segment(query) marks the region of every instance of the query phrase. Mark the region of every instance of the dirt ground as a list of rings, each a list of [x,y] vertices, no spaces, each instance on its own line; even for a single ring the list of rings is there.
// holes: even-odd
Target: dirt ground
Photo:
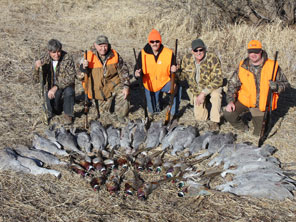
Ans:
[[[192,3],[184,2],[184,8],[177,7],[167,8],[167,4],[173,5],[173,1],[123,1],[87,0],[83,2],[65,0],[61,1],[31,0],[26,2],[18,0],[1,0],[0,5],[1,30],[0,55],[0,149],[21,144],[31,146],[33,133],[37,132],[43,135],[47,126],[40,122],[41,110],[39,94],[39,85],[32,82],[32,68],[35,60],[51,38],[59,39],[63,44],[63,48],[74,55],[76,60],[93,42],[98,34],[105,34],[126,61],[131,71],[134,64],[132,47],[138,51],[145,45],[148,33],[155,27],[162,31],[165,44],[174,49],[174,39],[179,38],[180,55],[184,54],[190,46],[190,41],[200,34],[199,29],[194,16],[181,15],[177,12],[185,13]],[[111,195],[105,190],[94,192],[86,180],[62,167],[54,167],[62,172],[62,177],[58,179],[48,176],[37,176],[18,174],[11,172],[0,172],[0,222],[17,221],[126,221],[272,221],[296,221],[296,201],[288,199],[284,201],[268,200],[217,192],[207,196],[186,196],[182,198],[177,196],[176,183],[167,183],[155,190],[145,202],[131,196],[127,196],[120,192],[118,195]],[[285,72],[293,88],[281,95],[278,110],[273,113],[273,128],[266,142],[274,146],[279,150],[274,154],[283,163],[296,163],[295,148],[296,143],[295,134],[296,101],[295,92],[295,45],[289,58],[280,60],[285,66],[290,71]],[[135,82],[131,92],[131,107],[129,119],[142,118],[144,114],[140,105],[141,91]],[[179,120],[180,124],[194,125],[193,111],[188,105],[188,100],[184,94],[180,109],[182,114]],[[257,145],[258,139],[250,133],[240,133],[232,129],[228,123],[222,123],[220,132],[235,132],[238,142],[251,142]],[[80,112],[84,106],[77,101],[75,105],[75,128],[83,128],[84,117]],[[226,61],[230,55],[220,54],[226,79],[235,66],[231,61]],[[102,123],[122,126],[105,115]],[[224,36],[220,42],[216,39],[210,42],[216,43],[219,50],[228,39]],[[81,93],[81,85],[77,80],[76,87],[76,96]],[[95,109],[91,108],[89,118],[90,120],[95,118]],[[59,116],[54,118],[54,122],[63,124],[63,119]],[[164,110],[156,119],[165,119]],[[205,38],[212,33],[202,32]],[[208,129],[201,127],[200,134]],[[286,169],[296,170],[296,165]],[[241,40],[244,44],[248,40]],[[234,58],[237,62],[241,58]],[[160,176],[149,175],[156,178]]]

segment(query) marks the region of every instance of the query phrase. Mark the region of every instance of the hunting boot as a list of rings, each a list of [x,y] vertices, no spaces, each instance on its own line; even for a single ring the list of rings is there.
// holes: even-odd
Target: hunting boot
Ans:
[[[219,131],[220,129],[220,127],[218,123],[210,121],[208,125],[209,125],[209,131]]]
[[[73,122],[73,117],[70,116],[66,114],[64,114],[64,124],[67,125],[71,125]]]
[[[248,132],[249,128],[248,125],[246,125],[242,120],[240,116],[238,119],[227,119],[228,122],[236,129],[242,132]]]

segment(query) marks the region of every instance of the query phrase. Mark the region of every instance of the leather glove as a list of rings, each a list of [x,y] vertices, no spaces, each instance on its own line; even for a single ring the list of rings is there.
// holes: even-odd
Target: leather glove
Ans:
[[[269,86],[272,92],[277,92],[278,90],[278,84],[275,82],[271,80],[269,80]]]

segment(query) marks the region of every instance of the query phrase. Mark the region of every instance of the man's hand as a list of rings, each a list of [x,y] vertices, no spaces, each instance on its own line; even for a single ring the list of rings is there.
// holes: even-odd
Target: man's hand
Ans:
[[[41,60],[37,60],[35,63],[35,69],[37,70],[41,67],[42,63],[41,65]]]
[[[139,70],[135,70],[135,75],[136,77],[140,77],[141,75],[141,69],[137,69]]]
[[[125,89],[124,87],[122,92],[124,96],[124,99],[126,99],[129,93],[129,88],[126,87]]]
[[[195,101],[197,105],[200,105],[204,103],[206,95],[205,97],[205,93],[201,92],[196,98],[196,101]]]
[[[83,79],[85,75],[83,72],[79,72],[81,73],[77,73],[76,77],[80,80],[84,80]]]
[[[51,99],[55,98],[55,94],[58,88],[57,86],[53,86],[48,92],[48,98]]]
[[[170,71],[174,73],[177,71],[177,66],[176,65],[172,65]]]
[[[82,64],[83,68],[84,69],[88,68],[89,63],[88,60],[84,59],[83,60]]]
[[[235,111],[235,104],[233,102],[229,102],[227,106],[226,105],[226,110],[227,112],[231,112]]]
[[[272,92],[277,92],[278,90],[278,84],[275,82],[271,80],[269,80],[269,86]]]

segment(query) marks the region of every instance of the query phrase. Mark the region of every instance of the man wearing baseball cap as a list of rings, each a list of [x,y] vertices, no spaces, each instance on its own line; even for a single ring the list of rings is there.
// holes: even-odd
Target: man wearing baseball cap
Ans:
[[[261,42],[257,40],[251,40],[247,46],[248,57],[241,61],[237,70],[233,74],[228,83],[228,89],[226,97],[228,104],[224,113],[224,118],[235,128],[242,131],[248,131],[248,126],[241,120],[241,115],[246,112],[250,111],[254,128],[253,135],[260,136],[263,121],[264,111],[265,111],[269,88],[273,92],[272,109],[273,110],[277,108],[277,102],[279,97],[279,93],[283,92],[289,85],[287,79],[276,61],[275,67],[274,65],[274,61],[268,58],[267,53],[263,50]],[[273,66],[275,68],[274,73],[274,77],[272,80]]]
[[[109,113],[113,111],[112,106],[114,102],[114,116],[115,120],[119,120],[120,122],[124,122],[124,117],[128,114],[129,106],[128,98],[130,81],[129,80],[129,71],[122,58],[116,50],[112,49],[107,37],[103,35],[98,35],[91,50],[88,50],[81,62],[80,68],[81,74],[78,78],[81,79],[85,92],[88,96],[88,99],[94,99],[98,110],[100,108],[103,113]]]
[[[189,97],[191,102],[194,106],[194,114],[197,124],[201,121],[206,121],[208,118],[208,113],[207,104],[211,104],[210,114],[209,116],[210,120],[208,126],[209,124],[209,130],[214,131],[218,131],[219,129],[222,95],[223,75],[222,77],[221,63],[219,59],[216,54],[212,52],[208,52],[205,43],[200,39],[194,39],[191,44],[191,53],[189,53],[183,57],[182,62],[181,72],[179,78],[180,81],[187,81],[189,87],[187,91]]]

